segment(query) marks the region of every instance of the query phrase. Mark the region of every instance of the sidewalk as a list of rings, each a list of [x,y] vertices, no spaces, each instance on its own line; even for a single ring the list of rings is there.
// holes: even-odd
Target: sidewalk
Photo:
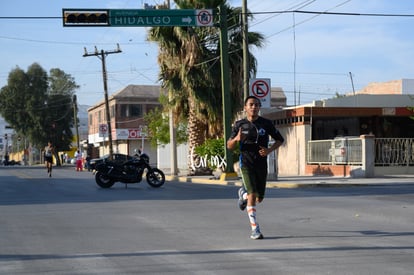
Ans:
[[[390,176],[386,176],[370,178],[333,177],[329,176],[302,176],[280,177],[276,180],[267,180],[267,188],[299,188],[322,187],[356,186],[366,186],[391,185],[414,184],[414,175],[394,175]],[[201,184],[214,184],[236,186],[241,186],[242,182],[241,178],[223,181],[214,178],[214,176],[180,176],[166,175],[166,181],[176,181]]]

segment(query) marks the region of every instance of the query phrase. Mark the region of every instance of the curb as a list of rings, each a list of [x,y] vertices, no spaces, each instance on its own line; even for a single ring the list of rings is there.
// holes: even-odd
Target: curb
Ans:
[[[329,187],[338,187],[361,186],[367,186],[370,184],[339,183],[325,183],[327,182],[319,183],[306,183],[284,182],[279,182],[275,183],[275,182],[268,181],[266,187],[269,188],[284,188],[288,189],[301,188]],[[234,180],[229,180],[225,181],[217,179],[211,179],[191,177],[179,176],[166,176],[166,181],[176,181],[186,183],[207,184],[211,184],[231,186],[242,186],[242,182],[240,179]]]
[[[190,177],[170,176],[166,176],[166,180],[169,181],[177,181],[187,183],[207,184],[227,185],[232,186],[241,186],[242,184],[241,180],[233,180],[235,181],[230,180],[224,181],[217,179],[212,179],[200,178]]]

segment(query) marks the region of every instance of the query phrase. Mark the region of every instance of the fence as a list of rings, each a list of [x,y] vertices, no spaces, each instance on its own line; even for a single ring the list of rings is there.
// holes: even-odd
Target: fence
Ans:
[[[410,166],[414,165],[414,158],[413,154],[414,150],[414,139],[410,138],[375,138],[375,166]]]
[[[329,164],[333,165],[338,164],[344,165],[342,164],[362,165],[362,141],[360,138],[351,137],[347,138],[336,138],[332,140],[322,140],[310,141],[308,142],[307,159],[307,164]]]
[[[362,140],[359,138],[349,137],[351,138],[338,138],[331,140],[323,140],[309,141],[307,151],[307,164],[324,164],[335,165],[337,164],[362,165]],[[414,139],[410,138],[375,138],[375,166],[414,166]]]

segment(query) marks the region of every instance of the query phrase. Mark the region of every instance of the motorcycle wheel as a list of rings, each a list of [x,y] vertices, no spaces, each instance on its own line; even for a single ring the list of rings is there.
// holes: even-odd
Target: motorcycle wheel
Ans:
[[[158,168],[154,168],[150,170],[149,170],[146,175],[147,183],[151,186],[157,188],[162,186],[165,182],[165,176],[163,172],[159,169]]]
[[[109,188],[113,186],[115,182],[102,173],[101,172],[97,172],[95,175],[95,180],[98,186],[100,186],[102,188]]]

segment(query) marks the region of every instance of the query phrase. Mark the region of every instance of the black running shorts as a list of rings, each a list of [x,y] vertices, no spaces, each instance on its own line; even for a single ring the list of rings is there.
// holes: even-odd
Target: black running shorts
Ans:
[[[267,176],[267,166],[263,169],[250,169],[246,167],[242,167],[241,169],[241,173],[244,186],[248,194],[253,194],[254,192],[259,199],[263,199],[265,195],[266,182]]]

